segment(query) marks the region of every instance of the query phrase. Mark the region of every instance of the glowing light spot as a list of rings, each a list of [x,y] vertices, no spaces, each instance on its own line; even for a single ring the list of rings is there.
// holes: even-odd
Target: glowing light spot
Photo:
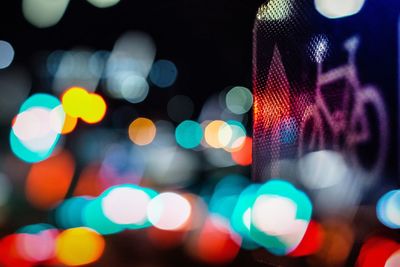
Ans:
[[[381,223],[390,228],[395,229],[400,229],[400,190],[394,190],[387,193],[380,198],[377,204],[376,208],[377,216]]]
[[[222,178],[217,184],[214,189],[214,191],[209,202],[209,212],[223,217],[227,219],[230,219],[234,210],[235,206],[242,191],[249,183],[249,179],[241,175],[234,174],[230,174]]]
[[[58,23],[61,19],[64,14],[67,7],[69,3],[69,0],[59,0],[55,1],[41,0],[23,0],[22,5],[22,11],[25,18],[28,21],[33,25],[39,28],[43,28],[52,26]]]
[[[124,98],[128,101],[135,103],[144,100],[148,92],[147,78],[152,66],[155,57],[156,49],[154,42],[149,35],[141,32],[128,32],[120,37],[115,44],[111,54],[108,58],[105,70],[105,74],[107,79],[107,85],[106,89],[111,96],[117,98]]]
[[[234,162],[240,165],[245,166],[250,165],[252,162],[252,138],[248,137],[242,137],[237,139],[233,145],[235,147],[240,147],[240,149],[235,149],[231,154],[232,158]]]
[[[121,1],[119,0],[86,0],[94,6],[100,8],[107,8],[115,5],[119,3]]]
[[[58,227],[65,229],[79,227],[84,226],[83,215],[83,211],[85,207],[90,201],[88,198],[82,197],[74,197],[67,200],[63,202],[56,208],[55,215],[55,220]]]
[[[145,118],[137,118],[130,124],[129,129],[129,136],[132,142],[138,145],[142,146],[150,144],[154,139],[156,134],[156,127],[154,123],[149,119]]]
[[[305,234],[311,217],[312,207],[310,200],[304,193],[298,190],[288,182],[277,180],[271,180],[260,187],[257,193],[257,197],[252,207],[251,229],[250,230],[252,238],[271,252],[278,255],[285,255],[289,253],[299,245]]]
[[[362,8],[364,4],[365,0],[315,0],[314,2],[317,10],[320,14],[328,18],[333,19],[345,17],[357,14]]]
[[[132,103],[139,103],[145,100],[149,92],[149,86],[145,78],[142,77],[137,75],[131,75],[123,79],[120,90],[123,97],[123,98]]]
[[[12,62],[14,58],[14,54],[15,54],[14,50],[10,43],[9,43],[6,41],[0,40],[0,69],[3,69],[8,67]]]
[[[249,111],[251,108],[253,104],[253,96],[250,90],[244,87],[234,87],[227,93],[226,98],[226,105],[229,110],[233,113],[238,114],[243,114]]]
[[[161,88],[164,88],[169,87],[173,85],[177,77],[178,73],[178,71],[174,63],[170,61],[166,60],[159,60],[154,63],[150,72],[149,77],[152,83],[157,86]]]
[[[250,230],[251,222],[251,208],[248,208],[243,214],[242,219],[243,223],[246,228],[246,229]]]
[[[124,230],[124,227],[120,225],[113,222],[107,218],[103,212],[102,208],[102,204],[101,197],[92,200],[84,207],[82,215],[84,226],[90,228],[103,235],[115,234]]]
[[[74,173],[75,163],[70,153],[66,151],[63,151],[47,160],[33,165],[28,175],[25,188],[27,198],[31,204],[40,209],[48,209],[53,207],[65,197],[71,182]]]
[[[242,245],[243,249],[254,249],[258,247],[258,246],[253,239],[250,234],[251,222],[252,218],[251,217],[252,210],[251,208],[257,196],[256,194],[261,185],[258,184],[251,184],[242,191],[237,202],[230,220],[233,230],[239,234],[243,238]]]
[[[368,239],[363,245],[357,260],[357,266],[362,267],[368,267],[385,266],[388,260],[396,251],[400,249],[400,245],[396,242],[392,240],[380,237],[375,236]]]
[[[56,242],[56,251],[57,259],[63,264],[70,266],[75,266],[88,264],[92,263],[96,261],[102,256],[105,246],[105,242],[102,236],[91,230],[87,228],[75,228],[66,230],[59,235]]]
[[[294,257],[298,257],[315,254],[317,252],[321,249],[323,242],[324,238],[324,234],[323,229],[321,225],[315,221],[311,221],[308,225],[306,232],[302,240],[295,250],[291,251],[289,255]]]
[[[244,143],[245,142],[246,132],[245,128],[242,123],[239,122],[234,120],[229,120],[228,122],[227,120],[227,125],[222,126],[222,128],[219,134],[219,138],[222,144],[223,143],[224,145],[223,149],[229,152],[232,152],[240,150]]]
[[[11,148],[15,155],[27,162],[37,162],[45,159],[49,157],[53,151],[60,137],[60,129],[55,128],[62,126],[63,116],[54,117],[61,114],[52,110],[59,110],[60,103],[58,99],[52,96],[45,94],[35,94],[26,100],[21,107],[19,113],[15,119],[10,134],[10,142]],[[59,121],[55,125],[54,121]]]
[[[16,266],[21,267],[33,267],[34,263],[23,258],[18,249],[17,241],[18,239],[19,234],[14,234],[6,236],[0,240],[0,264],[3,266],[8,266],[12,267]]]
[[[119,186],[111,189],[102,199],[102,208],[105,216],[113,222],[118,224],[125,225],[132,224],[141,226],[147,222],[147,207],[151,199],[157,193],[150,195],[140,188],[132,185],[133,186]]]
[[[300,179],[304,185],[308,188],[313,189],[319,189],[331,187],[338,184],[342,183],[349,175],[350,171],[342,155],[338,153],[333,151],[329,151],[321,150],[322,151],[313,152],[306,155],[300,159],[299,163],[300,175]]]
[[[87,123],[91,124],[100,122],[104,118],[107,108],[107,106],[104,100],[101,96],[94,93],[88,93],[85,89],[77,87],[72,87],[65,92],[62,97],[62,102],[64,110],[69,116],[76,118],[80,118]]]
[[[78,120],[77,118],[69,116],[70,115],[65,114],[65,119],[63,127],[61,131],[62,134],[67,134],[72,132],[76,127]]]
[[[254,203],[253,211],[254,215],[252,220],[254,225],[264,232],[271,235],[283,235],[289,233],[294,226],[295,220],[296,210],[297,208],[295,203],[289,199],[275,196],[260,196]],[[269,220],[265,219],[265,214],[275,214],[274,220]]]
[[[87,100],[86,104],[86,108],[85,112],[81,115],[82,120],[86,122],[87,123],[92,124],[100,122],[104,117],[105,116],[107,107],[105,102],[103,98],[99,95],[92,93]]]
[[[179,124],[177,128],[176,127],[175,135],[177,143],[181,146],[185,148],[190,149],[195,148],[200,145],[201,141],[203,137],[203,132],[202,128],[200,124],[194,121],[188,120],[186,120]]]
[[[222,138],[226,137],[222,133],[220,137],[220,131],[226,126],[226,122],[220,120],[216,120],[211,122],[206,126],[204,134],[205,140],[209,146],[213,147],[214,148],[221,148],[225,145],[221,142],[221,138],[224,143],[227,141]],[[228,143],[231,137],[230,135],[228,141]]]
[[[42,262],[51,260],[55,255],[55,241],[58,231],[49,225],[33,225],[22,228],[17,232],[21,233],[17,235],[16,246],[22,258],[29,261],[34,262]]]
[[[81,117],[86,112],[87,104],[89,96],[88,92],[85,89],[77,87],[74,87],[69,89],[63,94],[62,99],[62,103],[64,110],[69,116],[77,118]]]
[[[225,123],[219,128],[218,135],[218,141],[221,147],[223,148],[227,147],[230,142],[230,141],[232,138],[233,132],[231,126],[226,123]]]
[[[228,222],[221,217],[214,215],[207,218],[199,234],[194,239],[194,244],[191,252],[200,260],[207,263],[218,264],[225,264],[234,260],[240,249],[240,237],[231,232]]]
[[[150,222],[156,227],[160,229],[167,230],[177,230],[183,226],[187,222],[190,217],[191,211],[191,206],[188,200],[181,196],[175,193],[169,192],[165,192],[167,193],[162,193],[152,199],[148,206],[147,214]]]

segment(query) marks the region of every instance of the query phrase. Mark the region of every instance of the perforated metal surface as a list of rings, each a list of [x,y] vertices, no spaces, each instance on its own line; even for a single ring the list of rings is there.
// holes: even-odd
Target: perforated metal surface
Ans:
[[[253,87],[255,99],[254,108],[253,176],[255,180],[261,181],[281,175],[285,168],[280,161],[288,159],[297,159],[308,152],[325,149],[341,152],[351,166],[366,175],[365,184],[370,186],[382,172],[385,167],[390,137],[389,118],[385,105],[385,98],[379,85],[370,84],[368,78],[363,80],[359,72],[358,55],[360,47],[371,46],[360,33],[363,29],[359,18],[348,20],[341,24],[336,21],[325,18],[317,12],[312,1],[271,0],[262,5],[258,11],[254,27],[253,52]],[[380,75],[377,69],[374,74]]]

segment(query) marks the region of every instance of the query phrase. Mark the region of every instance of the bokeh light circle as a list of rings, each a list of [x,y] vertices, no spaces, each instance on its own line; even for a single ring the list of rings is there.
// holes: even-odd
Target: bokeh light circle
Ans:
[[[178,72],[177,68],[174,63],[168,60],[157,60],[153,65],[149,75],[150,81],[155,85],[161,88],[164,88],[172,86],[177,78]]]
[[[203,137],[203,132],[202,128],[200,124],[194,121],[188,120],[186,120],[179,124],[177,128],[176,127],[175,135],[177,143],[184,148],[191,149],[196,147],[199,146]]]
[[[145,100],[149,92],[149,86],[145,78],[142,77],[137,75],[130,75],[122,81],[121,87],[120,90],[123,97],[123,98],[132,103],[139,103]]]
[[[386,226],[393,229],[400,229],[400,190],[392,190],[381,197],[378,202],[376,206],[376,210],[377,216],[380,222]]]
[[[76,266],[88,264],[92,263],[96,261],[102,256],[105,246],[105,242],[103,237],[94,231],[88,228],[73,228],[64,231],[59,235],[56,241],[56,251],[57,259],[63,264],[70,266]]]
[[[132,142],[138,145],[142,146],[150,144],[154,139],[156,135],[156,127],[154,123],[150,119],[144,118],[136,118],[130,125],[128,130],[129,136]]]
[[[253,239],[272,253],[278,255],[286,255],[293,251],[301,242],[305,234],[311,219],[312,209],[311,201],[305,193],[295,188],[291,183],[281,180],[270,180],[260,187],[257,192],[257,196],[251,210],[251,223],[250,232]]]
[[[249,111],[251,108],[253,104],[253,96],[250,90],[244,87],[238,86],[233,88],[227,93],[226,98],[226,105],[227,107],[232,113],[237,114],[243,114]]]
[[[0,40],[0,69],[3,69],[8,67],[12,62],[14,58],[14,54],[15,54],[14,50],[10,43],[6,41]]]
[[[130,224],[143,224],[147,219],[146,210],[147,212],[147,206],[151,199],[151,197],[139,188],[129,187],[114,187],[108,194],[102,198],[102,208],[104,213],[106,217],[115,223],[123,225]]]
[[[210,146],[214,148],[223,148],[226,143],[230,140],[231,136],[229,131],[224,132],[220,132],[225,130],[226,129],[230,129],[225,127],[228,125],[224,121],[220,120],[214,120],[207,124],[207,125],[204,132],[204,136],[206,143]]]
[[[171,192],[166,192],[160,194],[152,199],[148,206],[147,214],[150,222],[152,223],[154,227],[165,230],[177,230],[184,226],[190,217],[192,208],[190,203],[187,199],[183,197],[178,194]]]
[[[107,8],[115,5],[119,3],[121,1],[119,0],[86,0],[94,6],[98,8]]]

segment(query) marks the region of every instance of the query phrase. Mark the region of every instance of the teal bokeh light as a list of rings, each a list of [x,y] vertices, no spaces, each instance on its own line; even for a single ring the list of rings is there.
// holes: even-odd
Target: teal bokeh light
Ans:
[[[58,227],[65,229],[80,227],[84,226],[83,216],[83,212],[86,206],[91,200],[85,197],[76,197],[65,200],[61,205],[60,204],[57,208],[55,212],[55,218]]]
[[[221,179],[215,187],[214,191],[211,197],[209,204],[209,209],[210,213],[217,214],[223,217],[228,220],[230,220],[234,211],[237,202],[241,193],[249,184],[249,180],[245,177],[241,175],[231,174],[233,175],[228,175]]]
[[[176,140],[179,145],[184,148],[189,149],[195,148],[200,145],[201,141],[203,137],[203,132],[202,128],[200,124],[194,121],[188,120],[186,120],[179,124],[177,128],[176,129],[175,134]]]
[[[259,246],[253,239],[250,234],[251,220],[251,207],[254,202],[256,198],[258,189],[260,188],[260,184],[252,184],[245,188],[240,195],[234,209],[233,213],[231,217],[231,225],[234,231],[239,234],[242,238],[242,248],[250,250],[258,248]]]
[[[114,223],[107,218],[104,214],[102,210],[101,202],[101,198],[96,198],[98,199],[91,200],[86,206],[83,211],[83,218],[84,226],[88,227],[103,235],[108,235],[117,233],[123,231],[124,227],[120,225]]]

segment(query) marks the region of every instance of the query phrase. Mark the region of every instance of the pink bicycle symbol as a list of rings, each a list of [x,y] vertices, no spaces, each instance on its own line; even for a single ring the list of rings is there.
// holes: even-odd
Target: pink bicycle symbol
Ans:
[[[330,149],[341,152],[346,156],[352,167],[368,172],[372,178],[376,177],[384,167],[388,143],[388,125],[384,102],[376,87],[369,85],[361,85],[358,77],[357,68],[355,64],[355,57],[359,44],[358,37],[352,37],[345,42],[344,47],[348,53],[348,60],[346,64],[323,73],[322,68],[322,60],[318,60],[315,102],[306,109],[300,126],[299,145],[299,155],[301,156],[309,152],[324,149]],[[340,94],[340,101],[336,100]]]

